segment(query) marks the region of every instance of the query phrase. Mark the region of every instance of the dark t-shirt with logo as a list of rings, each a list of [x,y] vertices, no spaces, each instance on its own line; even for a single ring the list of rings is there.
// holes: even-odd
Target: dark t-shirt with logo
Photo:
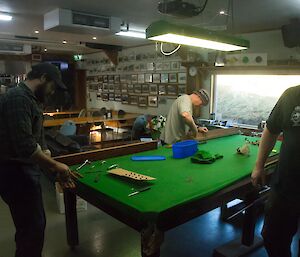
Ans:
[[[267,127],[271,133],[276,134],[283,132],[283,140],[281,148],[280,157],[276,172],[273,177],[273,187],[275,191],[288,200],[295,201],[299,203],[300,199],[300,86],[296,86],[288,89],[282,95],[272,111],[267,122]]]

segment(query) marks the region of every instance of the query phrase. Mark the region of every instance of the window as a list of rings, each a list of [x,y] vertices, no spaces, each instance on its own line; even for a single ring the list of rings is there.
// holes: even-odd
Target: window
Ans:
[[[266,120],[277,101],[283,92],[288,88],[293,86],[300,85],[300,75],[216,75],[215,78],[214,90],[215,96],[214,111],[217,119],[227,120],[230,124],[243,124],[257,126],[261,121]]]

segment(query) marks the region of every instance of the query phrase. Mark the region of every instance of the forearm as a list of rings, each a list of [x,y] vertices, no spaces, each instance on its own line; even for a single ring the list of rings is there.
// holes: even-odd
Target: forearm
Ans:
[[[191,115],[187,116],[185,116],[184,119],[185,123],[188,125],[192,132],[196,134],[198,131],[198,129]]]
[[[56,169],[57,163],[58,162],[54,160],[49,156],[41,150],[37,151],[36,150],[32,156],[31,155],[31,160],[35,163],[39,165],[41,168],[52,171],[53,173]]]
[[[258,155],[256,163],[256,167],[263,169],[269,155],[272,150],[273,149],[277,139],[278,135],[279,134],[271,134],[267,127],[265,129],[262,136],[260,144],[259,149]]]

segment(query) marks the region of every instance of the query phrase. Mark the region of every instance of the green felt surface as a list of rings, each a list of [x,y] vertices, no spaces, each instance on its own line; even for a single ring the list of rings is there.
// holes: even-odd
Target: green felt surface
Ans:
[[[190,158],[180,159],[172,159],[172,149],[161,148],[154,150],[140,153],[134,155],[161,155],[166,156],[166,161],[156,161],[138,162],[130,160],[131,155],[108,159],[106,164],[101,166],[99,161],[94,162],[91,166],[86,166],[79,171],[84,175],[80,182],[103,194],[111,200],[111,204],[117,206],[128,206],[129,208],[145,214],[157,214],[172,207],[183,204],[189,201],[205,197],[218,191],[245,177],[250,175],[255,163],[258,150],[258,146],[250,145],[250,156],[245,156],[236,154],[236,149],[245,143],[245,136],[238,135],[234,135],[207,141],[207,144],[199,145],[198,148],[216,154],[221,154],[225,157],[212,164],[192,164]],[[143,192],[132,197],[127,196],[136,189],[145,186],[142,182],[141,184],[112,175],[106,173],[106,168],[113,164],[118,164],[120,168],[151,176],[158,179],[151,183],[152,186],[150,190]],[[280,149],[280,141],[274,146],[278,154]],[[96,171],[103,170],[99,173],[93,173],[87,174],[86,172]],[[94,181],[98,174],[100,174],[98,183]],[[254,138],[248,138],[254,141]]]

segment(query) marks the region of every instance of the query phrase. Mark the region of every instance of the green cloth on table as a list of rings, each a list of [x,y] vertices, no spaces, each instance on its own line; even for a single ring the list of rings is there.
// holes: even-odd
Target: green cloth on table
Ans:
[[[212,155],[210,152],[206,151],[200,150],[191,158],[191,160],[193,163],[206,164],[211,164],[215,162],[216,160],[224,158],[223,157],[223,155],[218,154]]]

